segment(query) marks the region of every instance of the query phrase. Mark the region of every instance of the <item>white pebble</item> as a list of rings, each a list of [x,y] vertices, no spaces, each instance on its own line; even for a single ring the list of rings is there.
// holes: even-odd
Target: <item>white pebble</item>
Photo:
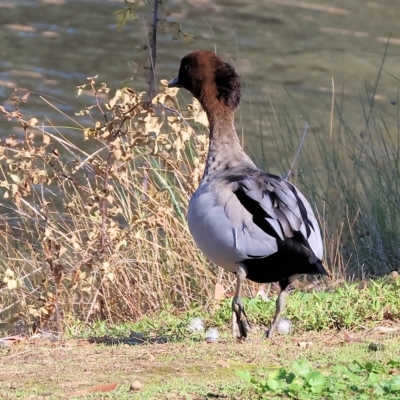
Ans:
[[[206,333],[205,341],[207,342],[211,342],[218,341],[219,337],[219,333],[217,329],[218,328],[209,328]]]
[[[200,333],[204,332],[205,328],[202,318],[198,317],[194,318],[193,318],[186,328],[191,334]]]
[[[291,330],[291,326],[292,324],[290,320],[286,318],[282,317],[279,321],[276,327],[276,332],[283,334],[289,334]]]

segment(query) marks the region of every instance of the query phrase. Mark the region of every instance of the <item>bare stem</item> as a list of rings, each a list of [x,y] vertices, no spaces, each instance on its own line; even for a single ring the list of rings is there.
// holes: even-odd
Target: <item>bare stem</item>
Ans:
[[[152,40],[150,44],[151,48],[150,54],[151,58],[150,74],[149,91],[150,101],[156,95],[155,82],[155,69],[156,55],[157,33],[158,11],[158,6],[159,0],[154,0],[153,22],[152,27]]]

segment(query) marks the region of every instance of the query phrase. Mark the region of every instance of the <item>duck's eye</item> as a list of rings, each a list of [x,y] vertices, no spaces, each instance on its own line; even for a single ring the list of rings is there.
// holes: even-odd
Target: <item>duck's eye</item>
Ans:
[[[185,70],[188,74],[191,70],[191,68],[190,64],[188,64],[185,66]]]

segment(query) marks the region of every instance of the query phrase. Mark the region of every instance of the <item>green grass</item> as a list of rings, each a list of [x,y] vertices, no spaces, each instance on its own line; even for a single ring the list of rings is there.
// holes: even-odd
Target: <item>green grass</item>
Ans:
[[[317,291],[307,292],[296,290],[289,295],[284,314],[293,324],[294,332],[300,334],[310,331],[315,332],[337,330],[346,330],[359,331],[390,320],[400,320],[400,278],[394,279],[388,277],[377,280],[369,280],[350,284],[345,282],[334,287],[321,288]],[[177,311],[171,307],[143,316],[134,322],[127,322],[119,324],[111,324],[106,321],[99,321],[89,324],[85,324],[78,320],[71,321],[66,331],[66,338],[90,337],[97,336],[121,337],[128,336],[132,332],[140,332],[148,337],[182,337],[189,336],[186,327],[193,318],[199,317],[203,319],[206,328],[217,327],[225,338],[230,336],[231,313],[231,299],[226,299],[219,303],[211,304],[207,307],[203,304],[194,302],[184,311]],[[253,325],[266,330],[272,320],[275,310],[275,293],[267,303],[259,298],[249,299],[245,298],[244,303],[248,317]]]

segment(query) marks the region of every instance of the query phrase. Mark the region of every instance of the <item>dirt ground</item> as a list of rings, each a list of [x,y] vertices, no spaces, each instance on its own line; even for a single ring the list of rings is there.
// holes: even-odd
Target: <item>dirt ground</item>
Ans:
[[[231,340],[209,343],[185,339],[181,342],[145,343],[136,345],[103,343],[95,343],[84,340],[73,340],[62,342],[52,342],[43,339],[33,340],[23,340],[8,347],[0,348],[0,398],[4,400],[21,398],[40,399],[62,399],[97,391],[87,398],[142,399],[209,399],[213,398],[238,399],[254,398],[244,382],[237,377],[235,371],[245,369],[255,371],[277,368],[291,364],[295,359],[306,358],[317,368],[328,368],[334,364],[350,362],[356,359],[361,361],[373,359],[386,360],[395,359],[400,360],[400,342],[398,332],[383,332],[376,329],[354,334],[342,332],[310,333],[299,336],[282,336],[270,341],[262,338],[261,334],[251,336],[244,344]],[[378,351],[371,350],[370,343],[379,343]],[[99,390],[109,390],[103,393]]]

